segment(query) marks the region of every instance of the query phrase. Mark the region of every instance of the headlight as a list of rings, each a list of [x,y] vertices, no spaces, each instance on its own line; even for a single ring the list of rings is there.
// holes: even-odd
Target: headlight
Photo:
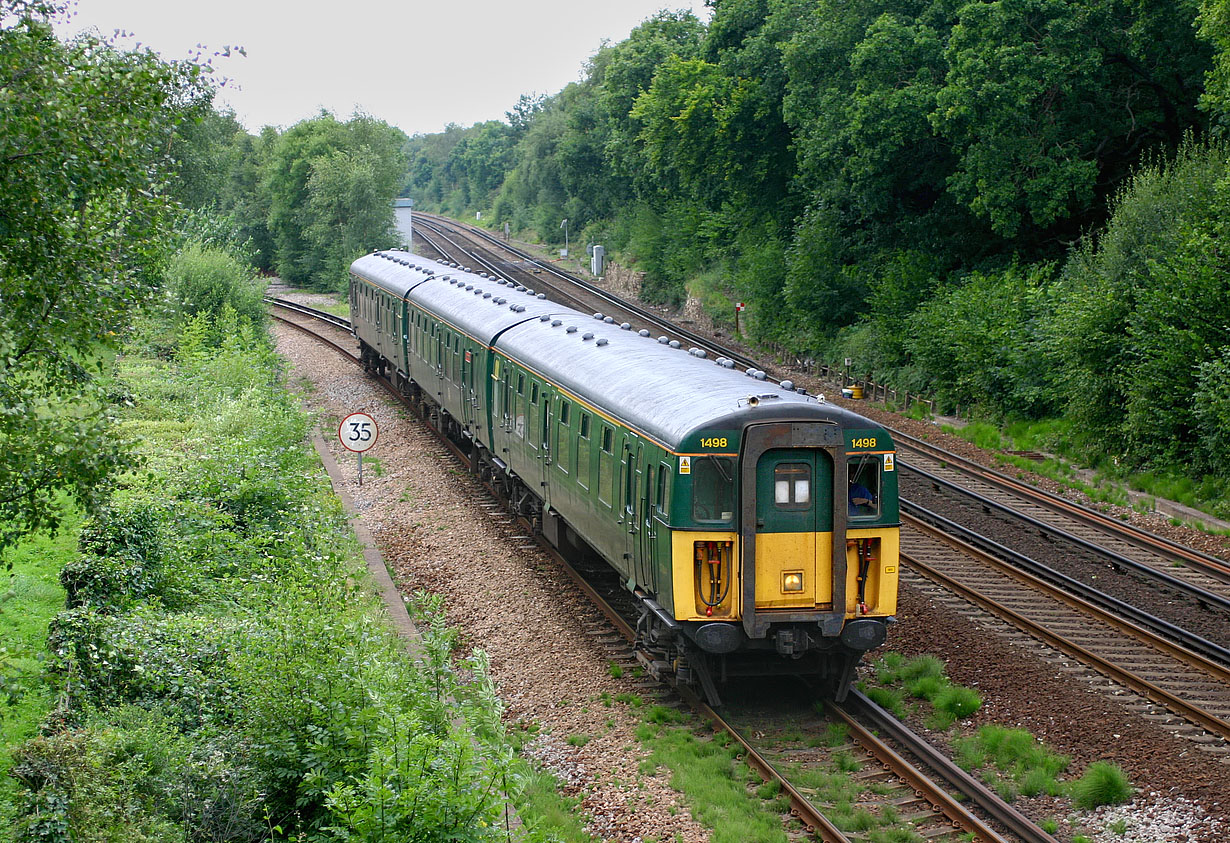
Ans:
[[[802,592],[804,588],[803,577],[802,572],[787,572],[783,574],[782,591],[786,593],[793,592]]]

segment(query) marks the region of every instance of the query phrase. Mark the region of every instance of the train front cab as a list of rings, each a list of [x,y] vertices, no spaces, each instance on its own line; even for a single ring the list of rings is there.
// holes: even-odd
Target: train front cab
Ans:
[[[752,424],[744,431],[738,461],[729,456],[696,456],[689,459],[693,529],[674,532],[674,613],[698,648],[718,658],[719,671],[729,675],[765,667],[764,655],[776,651],[782,671],[818,675],[842,697],[861,654],[885,641],[886,619],[896,612],[899,539],[896,474],[891,442],[882,430],[850,431],[829,423]]]

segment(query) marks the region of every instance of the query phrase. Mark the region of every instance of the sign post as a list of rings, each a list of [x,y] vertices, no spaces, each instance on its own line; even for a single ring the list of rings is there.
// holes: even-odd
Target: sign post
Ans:
[[[362,457],[364,452],[375,445],[378,437],[378,428],[374,419],[365,413],[357,412],[346,416],[339,425],[338,436],[343,447],[358,454],[358,483],[362,486]]]
[[[745,302],[737,302],[735,305],[735,334],[740,335],[739,315],[745,308]]]

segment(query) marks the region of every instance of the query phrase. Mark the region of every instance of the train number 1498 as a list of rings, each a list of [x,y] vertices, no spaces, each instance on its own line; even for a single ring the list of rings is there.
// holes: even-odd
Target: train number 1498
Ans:
[[[714,438],[701,438],[701,448],[726,448],[728,445],[728,439],[725,437],[718,437]]]
[[[874,437],[867,437],[865,438],[856,438],[852,440],[852,447],[856,449],[874,449],[877,445],[877,439]]]

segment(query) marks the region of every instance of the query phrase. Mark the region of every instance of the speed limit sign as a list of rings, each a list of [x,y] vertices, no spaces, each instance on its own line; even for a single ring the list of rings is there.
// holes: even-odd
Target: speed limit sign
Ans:
[[[353,452],[361,453],[367,451],[376,444],[378,433],[377,425],[374,419],[365,413],[353,413],[344,418],[339,427],[339,439],[344,447]]]

